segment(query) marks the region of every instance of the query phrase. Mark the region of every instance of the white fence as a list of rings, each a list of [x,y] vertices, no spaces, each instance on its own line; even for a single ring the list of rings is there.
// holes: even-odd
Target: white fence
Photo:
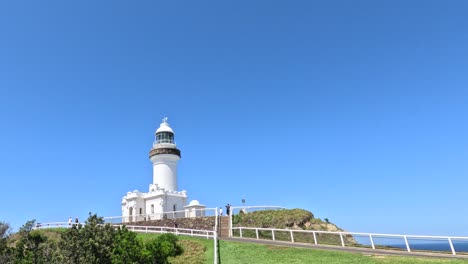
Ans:
[[[391,234],[365,233],[340,231],[336,232],[330,231],[301,230],[285,229],[250,227],[233,227],[233,215],[240,212],[247,213],[262,210],[280,210],[285,208],[277,206],[231,206],[229,212],[229,237],[251,238],[278,241],[286,241],[294,243],[306,243],[318,245],[332,244],[343,247],[362,247],[376,249],[397,249],[404,250],[408,252],[417,251],[446,252],[456,255],[462,253],[468,253],[468,237],[442,236],[405,235]],[[217,232],[219,224],[218,219],[219,208],[205,208],[197,212],[193,210],[192,214],[187,214],[187,211],[174,211],[155,214],[135,215],[131,218],[119,216],[111,217],[104,217],[105,222],[111,224],[116,227],[124,224],[130,230],[142,233],[172,233],[179,235],[212,238],[214,242],[215,263],[217,263]],[[172,227],[141,225],[132,225],[133,222],[142,221],[148,221],[162,219],[174,219],[174,223],[177,223],[176,219],[194,217],[215,217],[215,224],[212,230],[200,230],[194,229],[178,228],[176,224]],[[35,229],[52,228],[67,228],[78,223],[58,222],[52,222],[50,223],[37,223]],[[326,238],[336,237],[331,244]],[[424,249],[423,245],[428,246],[432,245],[432,249]],[[421,243],[414,243],[416,241]]]
[[[84,223],[78,223],[72,222],[74,223],[62,222],[51,222],[47,223],[36,223],[36,226],[33,227],[33,229],[38,229],[57,228],[68,228],[72,226],[73,225],[77,225],[79,224],[84,225]]]
[[[104,217],[105,222],[115,224],[124,223],[128,223],[144,221],[160,220],[171,219],[192,218],[199,217],[208,217],[217,215],[217,208],[204,208],[202,209],[197,209],[183,210],[164,212],[145,214],[140,214],[128,216],[120,216]]]
[[[213,230],[205,230],[191,229],[170,227],[158,226],[146,226],[128,225],[124,226],[129,230],[140,233],[172,233],[178,235],[183,235],[195,237],[213,238],[216,236],[216,232]],[[70,224],[67,222],[52,222],[50,223],[38,224],[33,228],[36,229],[63,228],[69,228],[75,225],[80,225],[84,226],[84,223],[74,223]],[[116,227],[122,227],[123,225],[112,224],[112,226]]]
[[[289,235],[288,242],[299,242],[295,238],[299,233],[304,234],[308,234],[315,245],[319,244],[318,234],[327,234],[339,237],[339,246],[346,247],[344,246],[355,247],[365,247],[365,244],[357,243],[346,243],[348,237],[354,237],[352,238],[361,237],[367,237],[370,242],[370,248],[375,249],[379,247],[382,249],[398,249],[398,247],[390,245],[387,243],[381,244],[375,243],[375,239],[401,239],[404,243],[404,250],[410,252],[413,250],[409,241],[412,240],[427,241],[425,242],[433,241],[446,242],[452,254],[456,256],[457,252],[454,243],[455,241],[459,242],[468,243],[468,237],[435,236],[407,235],[387,234],[369,233],[347,232],[318,231],[310,230],[298,230],[286,229],[266,228],[244,227],[233,227],[232,230],[238,230],[240,239],[241,238],[245,237],[245,230],[255,231],[249,234],[249,238],[264,239],[270,239],[274,241],[277,240],[277,234],[280,233]],[[263,231],[269,233],[269,235],[258,233]],[[439,251],[444,252],[443,250],[428,250],[431,251]],[[468,253],[466,251],[459,251],[458,253],[464,252]],[[304,235],[300,238],[304,240]]]
[[[216,231],[191,229],[181,228],[162,227],[158,226],[137,226],[125,225],[127,229],[135,232],[142,233],[172,233],[176,235],[182,235],[196,237],[201,237],[209,239],[210,238],[215,238],[216,236]],[[115,225],[113,226],[117,227],[120,225]]]

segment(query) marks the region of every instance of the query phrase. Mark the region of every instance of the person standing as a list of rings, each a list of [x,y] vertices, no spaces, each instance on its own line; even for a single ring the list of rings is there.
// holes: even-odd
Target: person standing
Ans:
[[[231,205],[229,203],[225,206],[226,208],[226,215],[229,216],[230,214],[230,209]]]
[[[221,206],[219,210],[219,215],[222,216],[223,214],[223,210]]]
[[[72,219],[70,216],[68,220],[68,224],[70,227],[72,223]]]

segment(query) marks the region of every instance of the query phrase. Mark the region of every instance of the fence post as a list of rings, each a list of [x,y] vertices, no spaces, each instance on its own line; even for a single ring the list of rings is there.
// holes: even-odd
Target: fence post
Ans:
[[[295,243],[294,242],[293,231],[291,230],[290,229],[291,242]]]
[[[218,220],[219,216],[218,218],[218,207],[216,207],[215,210],[215,224],[214,231],[218,233],[218,232],[221,233],[221,228],[220,224],[222,223],[218,222],[219,218]]]
[[[228,221],[229,229],[228,236],[231,237],[233,237],[233,229],[232,231],[233,225],[233,213],[231,208],[229,206],[229,212],[230,210],[228,217],[229,215],[229,223]]]
[[[244,237],[242,235],[242,228],[239,228],[240,236],[240,238]]]
[[[407,238],[407,236],[405,235],[403,236],[405,241],[406,247],[408,252],[412,252],[411,251]]]
[[[341,231],[340,234],[339,232],[340,236],[342,247],[345,247],[344,238],[343,239],[343,234]]]
[[[259,239],[258,229],[255,229],[256,233],[256,239]]]
[[[191,229],[191,235],[193,238],[193,229]]]
[[[314,244],[317,245],[318,244],[315,231],[313,232]]]
[[[217,232],[215,232],[217,231],[213,232],[214,246],[214,264],[218,264],[218,243]]]
[[[456,255],[456,252],[451,239],[449,236],[448,241],[453,255]]]
[[[275,233],[273,228],[272,230],[272,239],[274,242],[275,238]]]
[[[369,234],[370,241],[371,243],[372,249],[375,249],[375,247],[373,239],[372,234]]]
[[[145,229],[145,233],[148,233],[148,227],[146,225]]]

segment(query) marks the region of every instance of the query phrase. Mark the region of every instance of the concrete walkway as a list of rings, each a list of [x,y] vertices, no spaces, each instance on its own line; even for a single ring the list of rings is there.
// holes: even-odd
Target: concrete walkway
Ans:
[[[348,247],[344,247],[328,245],[320,245],[292,242],[265,240],[260,239],[242,238],[232,238],[220,237],[219,239],[221,240],[237,242],[246,243],[246,242],[259,244],[279,246],[293,247],[298,248],[307,248],[325,250],[341,251],[354,253],[358,253],[366,255],[385,255],[404,256],[425,257],[440,258],[463,259],[468,259],[468,255],[453,255],[449,253],[422,252],[410,252],[399,250],[375,249],[368,248]]]

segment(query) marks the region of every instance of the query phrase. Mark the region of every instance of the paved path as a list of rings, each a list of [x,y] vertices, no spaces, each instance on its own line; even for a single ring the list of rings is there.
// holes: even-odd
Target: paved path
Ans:
[[[328,245],[318,245],[302,243],[292,242],[279,241],[250,239],[251,238],[230,238],[220,237],[220,240],[230,241],[237,242],[244,242],[269,245],[283,246],[301,248],[308,248],[325,250],[342,251],[356,253],[360,253],[366,255],[384,255],[407,256],[426,257],[443,258],[447,258],[468,259],[468,255],[454,255],[447,253],[421,252],[411,252],[396,250],[375,249],[366,248],[348,247],[344,247]]]

